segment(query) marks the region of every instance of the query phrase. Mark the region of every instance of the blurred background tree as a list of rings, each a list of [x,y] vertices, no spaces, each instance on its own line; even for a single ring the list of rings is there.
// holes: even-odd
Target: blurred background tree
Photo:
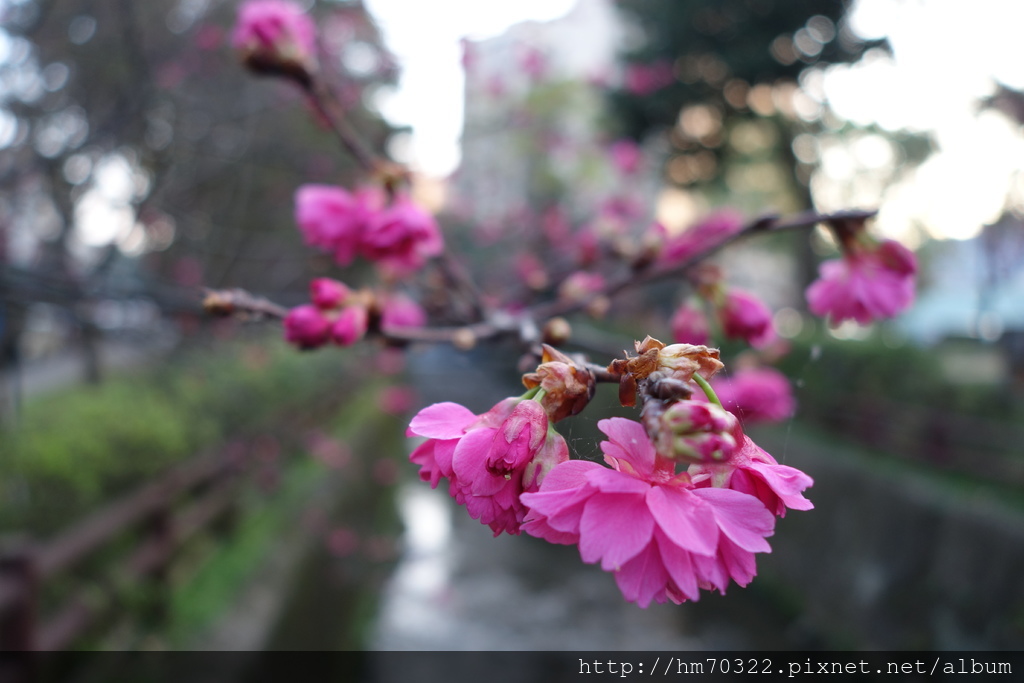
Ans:
[[[322,140],[330,134],[311,117],[294,115],[301,95],[290,85],[247,77],[238,64],[224,27],[233,25],[235,6],[229,3],[107,0],[85,3],[23,0],[3,3],[0,122],[0,258],[5,266],[0,281],[2,365],[17,364],[21,348],[31,356],[44,352],[38,341],[22,337],[47,322],[58,338],[72,338],[83,352],[86,377],[95,382],[101,374],[97,343],[103,333],[132,331],[169,339],[196,329],[200,286],[240,285],[287,303],[302,297],[311,262],[292,219],[292,195],[298,182],[349,182],[356,177],[350,159],[325,152]],[[394,131],[367,105],[380,85],[394,82],[398,70],[361,2],[323,3],[313,9],[324,29],[322,67],[339,86],[338,94],[373,146],[383,147]],[[314,273],[327,266],[313,257]]]
[[[772,210],[784,213],[808,209],[875,208],[879,189],[893,183],[907,168],[923,160],[932,149],[927,137],[904,132],[892,133],[874,126],[860,127],[838,118],[829,108],[823,89],[824,73],[830,66],[878,57],[889,52],[887,39],[864,40],[851,30],[847,16],[852,4],[844,1],[711,0],[618,0],[616,6],[635,30],[623,52],[624,76],[621,86],[608,92],[612,127],[637,141],[656,133],[668,138],[665,178],[672,186],[701,193],[712,204],[728,203],[750,213]],[[825,148],[872,144],[894,162],[860,170],[871,179],[869,192],[838,188],[818,171]],[[797,256],[795,267],[800,291],[817,277],[813,245],[801,239],[786,241],[786,249]]]

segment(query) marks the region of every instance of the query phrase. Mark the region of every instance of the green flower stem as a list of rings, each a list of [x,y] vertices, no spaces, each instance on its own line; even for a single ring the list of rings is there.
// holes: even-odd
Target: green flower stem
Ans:
[[[695,373],[693,376],[693,380],[701,387],[709,401],[719,407],[724,409],[724,407],[709,383],[699,375]]]

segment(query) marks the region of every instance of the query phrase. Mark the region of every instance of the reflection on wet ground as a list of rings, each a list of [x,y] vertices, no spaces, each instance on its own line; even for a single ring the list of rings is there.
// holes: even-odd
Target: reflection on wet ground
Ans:
[[[577,650],[611,649],[678,650],[707,649],[708,642],[684,634],[684,609],[674,605],[653,605],[646,611],[624,601],[611,576],[595,566],[582,564],[575,546],[555,546],[527,536],[493,538],[490,530],[451,505],[443,492],[428,489],[425,484],[410,484],[402,492],[401,507],[407,530],[405,553],[384,595],[372,650]]]

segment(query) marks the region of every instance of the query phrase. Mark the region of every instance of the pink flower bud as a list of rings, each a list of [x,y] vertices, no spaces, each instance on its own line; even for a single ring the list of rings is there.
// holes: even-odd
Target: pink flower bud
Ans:
[[[242,52],[246,64],[257,71],[290,75],[308,74],[316,65],[316,29],[312,21],[298,5],[280,0],[253,0],[242,5],[232,39],[234,47]]]
[[[339,281],[328,278],[317,278],[311,281],[310,286],[311,298],[314,305],[323,310],[327,310],[339,308],[343,304],[349,293],[348,287]]]
[[[702,310],[690,303],[685,303],[676,310],[671,320],[671,326],[674,342],[698,345],[707,345],[709,341],[709,332],[708,321]]]
[[[568,447],[564,438],[553,430],[549,430],[543,443],[536,454],[523,471],[522,484],[523,491],[536,491],[550,471],[557,465],[570,459]]]
[[[520,402],[496,431],[486,457],[487,471],[496,476],[508,476],[512,473],[522,470],[536,455],[546,437],[548,426],[546,413],[540,404],[531,400],[525,400]]]
[[[360,340],[366,333],[368,325],[368,314],[365,307],[356,305],[344,308],[339,315],[330,330],[331,339],[337,344],[343,346],[349,346]]]
[[[331,324],[317,307],[306,304],[292,309],[284,318],[285,340],[303,349],[312,349],[322,345],[328,341],[331,331]]]
[[[727,294],[718,312],[724,334],[729,338],[744,340],[756,349],[766,345],[776,338],[772,322],[771,311],[761,300],[751,293],[733,288]]]
[[[738,424],[736,417],[715,404],[690,400],[683,400],[671,404],[660,417],[657,425],[656,446],[659,453],[671,459],[682,459],[697,463],[723,462],[729,459],[737,445],[732,433]]]

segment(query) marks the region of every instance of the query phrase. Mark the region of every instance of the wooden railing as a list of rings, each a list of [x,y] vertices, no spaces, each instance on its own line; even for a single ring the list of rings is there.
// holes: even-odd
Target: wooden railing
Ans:
[[[285,446],[298,448],[293,437],[337,414],[345,396],[335,390],[298,409],[290,409],[253,433],[196,455],[164,473],[158,480],[142,486],[43,543],[29,538],[7,539],[0,550],[0,653],[65,650],[92,632],[101,621],[115,615],[127,605],[129,589],[148,587],[150,598],[143,611],[156,623],[164,617],[171,590],[168,573],[183,544],[204,531],[229,532],[246,478],[258,470],[262,445],[269,435]],[[73,575],[85,562],[105,552],[116,555],[116,544],[128,539],[127,550],[112,559],[103,558],[101,577],[81,581],[82,588],[61,599],[57,607],[44,612],[43,603],[51,585]],[[358,381],[359,373],[353,373],[353,381]]]
[[[239,450],[206,452],[174,468],[156,482],[144,486],[43,543],[22,540],[9,545],[0,556],[0,651],[49,651],[66,649],[114,610],[125,586],[138,586],[150,581],[157,603],[150,606],[156,617],[165,608],[158,603],[168,595],[167,576],[169,566],[183,544],[200,532],[230,516],[237,500],[246,460],[231,456]],[[71,575],[81,563],[130,534],[135,534],[137,539],[126,553],[109,564],[99,582],[91,582],[69,596],[52,614],[41,614],[43,588],[58,577]]]

